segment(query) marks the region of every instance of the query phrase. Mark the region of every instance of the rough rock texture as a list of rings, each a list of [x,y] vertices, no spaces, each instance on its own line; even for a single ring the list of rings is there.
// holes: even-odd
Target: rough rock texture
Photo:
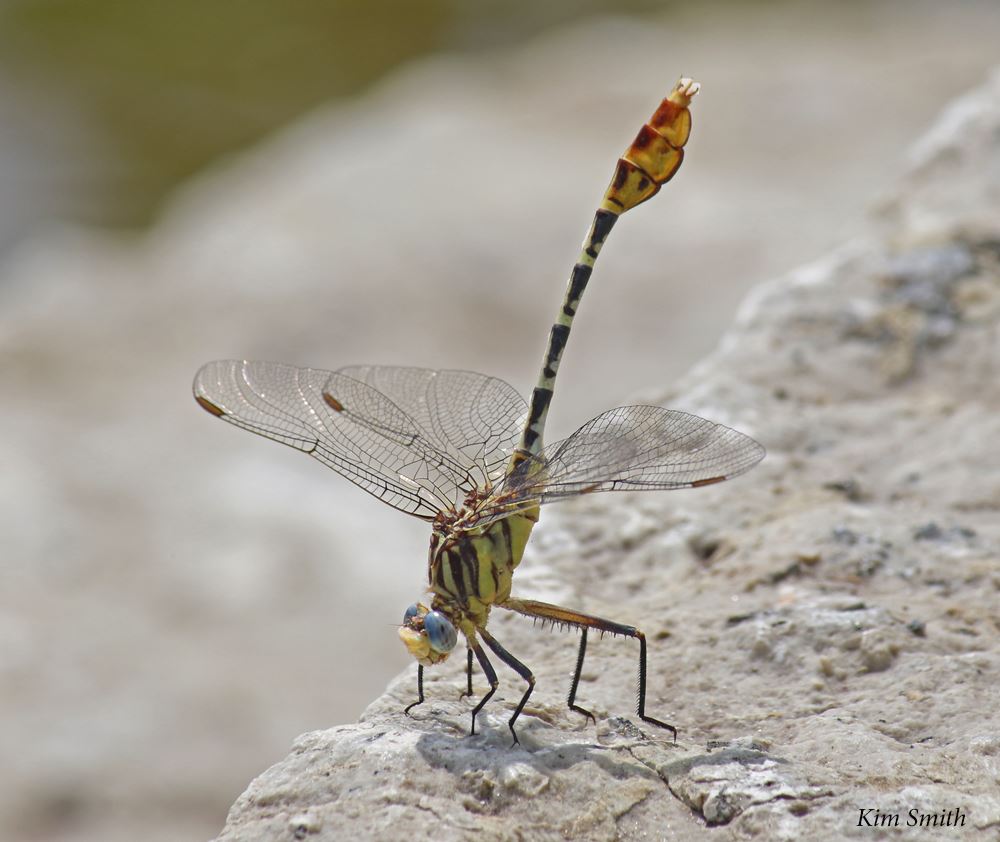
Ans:
[[[521,746],[512,749],[505,723],[522,685],[509,670],[475,737],[467,736],[471,701],[461,699],[462,663],[428,671],[428,702],[407,719],[400,712],[414,696],[413,669],[397,679],[356,724],[303,735],[287,758],[258,777],[235,804],[219,840],[384,838],[487,839],[813,839],[878,838],[859,818],[900,815],[896,839],[1000,838],[1000,614],[1000,74],[954,104],[913,152],[911,168],[881,209],[870,235],[754,292],[721,347],[668,393],[645,396],[737,426],[765,443],[770,455],[752,474],[724,485],[682,494],[599,495],[547,510],[514,586],[521,593],[638,623],[651,639],[650,711],[680,727],[677,744],[630,718],[637,652],[632,642],[608,639],[593,644],[578,698],[599,716],[595,727],[565,709],[562,701],[576,638],[537,630],[519,618],[497,615],[490,626],[498,638],[537,672],[538,687],[520,722]],[[959,809],[965,826],[932,830],[905,827],[910,810],[942,816]],[[650,588],[652,569],[670,571]]]

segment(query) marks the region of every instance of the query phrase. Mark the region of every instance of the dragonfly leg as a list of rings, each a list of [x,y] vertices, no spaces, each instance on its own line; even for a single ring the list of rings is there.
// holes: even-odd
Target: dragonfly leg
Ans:
[[[418,696],[418,700],[408,705],[404,710],[404,714],[409,716],[411,709],[423,703],[425,699],[423,685],[423,664],[418,664],[417,680]]]
[[[459,699],[474,695],[473,694],[472,678],[473,664],[473,650],[469,647],[467,650],[467,690],[462,692]]]
[[[470,651],[474,651],[477,658],[483,671],[486,676],[491,688],[478,703],[472,712],[472,722],[470,736],[475,734],[476,719],[477,715],[494,694],[498,687],[499,683],[496,672],[479,643],[470,640]]]
[[[588,628],[584,626],[581,631],[581,636],[576,665],[569,692],[567,702],[569,709],[582,714],[590,721],[596,723],[596,719],[591,711],[575,704],[575,700],[585,656],[588,632]]]
[[[514,726],[534,688],[535,679],[529,668],[517,659],[510,653],[484,629],[479,629],[480,634],[485,642],[496,655],[519,674],[526,681],[528,686],[523,695],[508,723],[513,739],[512,747],[520,744]]]
[[[674,742],[676,742],[677,731],[675,727],[645,714],[646,672],[646,660],[647,648],[645,635],[636,628],[635,635],[640,643],[639,685],[638,694],[638,708],[637,712],[640,719],[646,722],[670,731],[673,736]]]
[[[579,653],[569,696],[569,708],[585,714],[589,712],[575,705],[575,697],[582,668],[586,646],[586,630],[592,628],[607,633],[638,639],[640,647],[637,713],[641,720],[669,731],[676,742],[677,729],[671,725],[646,714],[647,660],[647,647],[645,635],[637,628],[550,604],[536,601],[511,598],[497,606],[558,625],[578,627],[583,631]]]

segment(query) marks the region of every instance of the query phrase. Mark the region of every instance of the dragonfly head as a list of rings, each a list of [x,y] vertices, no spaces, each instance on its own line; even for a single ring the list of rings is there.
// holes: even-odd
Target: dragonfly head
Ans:
[[[445,660],[457,643],[457,630],[450,620],[441,612],[429,609],[420,603],[415,603],[408,608],[404,614],[403,622],[398,631],[399,636],[409,652],[423,665],[428,666],[439,663]]]

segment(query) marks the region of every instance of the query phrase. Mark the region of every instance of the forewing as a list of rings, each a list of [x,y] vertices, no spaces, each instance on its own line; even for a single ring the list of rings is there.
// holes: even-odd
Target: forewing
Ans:
[[[659,490],[701,486],[723,481],[747,471],[764,457],[764,448],[751,438],[735,430],[688,413],[651,406],[630,406],[610,410],[589,421],[569,437],[548,447],[538,456],[523,462],[506,481],[495,497],[497,510],[486,515],[486,520],[493,520],[507,512],[580,494],[602,491]]]
[[[367,385],[341,373],[268,362],[228,360],[208,363],[195,375],[194,396],[204,409],[232,424],[307,453],[388,504],[413,516],[431,520],[439,509],[453,501],[456,485],[465,477],[451,462],[450,456],[438,452],[420,425],[388,398]]]
[[[449,455],[456,466],[467,473],[472,486],[482,488],[501,479],[518,440],[527,412],[527,404],[513,387],[499,379],[469,371],[369,365],[343,368],[337,372],[370,386],[393,401],[426,432],[428,439],[439,452]]]

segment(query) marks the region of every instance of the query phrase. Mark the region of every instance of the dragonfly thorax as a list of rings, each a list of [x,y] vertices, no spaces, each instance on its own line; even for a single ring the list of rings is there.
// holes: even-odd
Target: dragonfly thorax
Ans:
[[[464,528],[466,521],[459,514],[453,522],[442,522],[432,535],[429,557],[428,582],[435,603],[458,619],[467,618],[475,626],[485,626],[490,606],[507,601],[510,595],[512,573],[521,560],[528,536],[537,518],[536,509],[490,522],[482,526]]]
[[[471,494],[467,501],[468,507],[439,514],[435,521],[429,549],[428,568],[428,589],[432,596],[430,609],[418,603],[407,610],[398,634],[409,652],[424,666],[442,662],[454,646],[459,633],[473,640],[477,628],[484,628],[492,605],[505,602],[510,596],[512,574],[522,556],[530,531],[537,519],[537,509],[509,516],[481,527],[465,528],[469,516],[480,500]]]
[[[494,502],[492,489],[475,487],[465,495],[461,505],[449,507],[438,512],[433,521],[434,533],[445,535],[456,532],[475,529],[482,518],[482,514],[487,503]]]

